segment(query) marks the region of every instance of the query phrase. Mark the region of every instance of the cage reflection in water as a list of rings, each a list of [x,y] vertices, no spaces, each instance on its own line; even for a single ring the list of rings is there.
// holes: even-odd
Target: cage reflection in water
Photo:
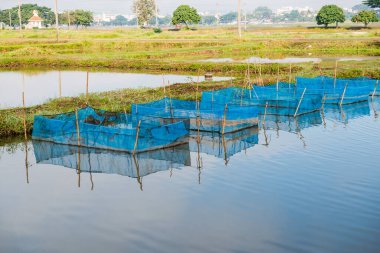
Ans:
[[[258,144],[258,127],[253,127],[230,133],[223,134],[208,132],[204,132],[190,131],[190,150],[193,152],[198,152],[203,153],[217,157],[217,158],[228,159],[234,155],[250,148],[257,144]]]
[[[37,163],[42,164],[50,164],[72,169],[78,170],[82,173],[96,173],[115,174],[135,178],[139,178],[161,171],[172,169],[180,169],[185,166],[191,166],[191,160],[189,147],[188,143],[179,145],[172,147],[146,152],[138,153],[135,155],[125,152],[106,150],[58,144],[50,142],[33,140],[33,147]]]
[[[368,100],[363,102],[343,105],[342,106],[331,104],[326,104],[324,107],[324,114],[323,116],[327,119],[333,120],[338,122],[347,123],[351,120],[354,119],[366,116],[370,116],[370,108]]]

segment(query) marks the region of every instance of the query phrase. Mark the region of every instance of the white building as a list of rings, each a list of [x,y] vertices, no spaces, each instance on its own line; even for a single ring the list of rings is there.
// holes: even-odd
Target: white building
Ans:
[[[36,10],[33,11],[33,16],[28,20],[28,24],[26,25],[26,29],[41,28],[42,28],[42,24],[43,20],[42,18],[38,16],[38,11]]]

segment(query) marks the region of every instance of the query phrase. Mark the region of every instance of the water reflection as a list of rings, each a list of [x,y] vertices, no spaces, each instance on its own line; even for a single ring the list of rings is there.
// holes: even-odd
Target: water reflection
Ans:
[[[179,169],[185,166],[191,166],[190,150],[188,144],[180,145],[170,148],[140,153],[134,155],[124,152],[118,152],[99,149],[88,148],[57,144],[49,142],[33,140],[34,155],[38,164],[49,164],[77,170],[78,176],[78,185],[80,188],[80,173],[90,173],[91,179],[93,174],[99,173],[114,174],[136,178],[140,186],[141,190],[143,189],[142,178],[148,175],[161,171],[175,169]],[[93,190],[93,181],[91,184]]]
[[[72,71],[9,71],[5,72],[0,72],[0,108],[6,108],[20,106],[22,105],[21,94],[24,90],[26,97],[26,105],[29,106],[45,103],[47,100],[59,97],[70,97],[85,94],[87,89],[90,92],[101,92],[129,88],[142,88],[146,87],[153,88],[175,83],[186,83],[197,80],[201,81],[205,80],[203,76],[197,77],[197,76],[162,74],[129,73],[107,72],[98,72]],[[214,77],[213,81],[228,80],[231,78],[218,77]]]

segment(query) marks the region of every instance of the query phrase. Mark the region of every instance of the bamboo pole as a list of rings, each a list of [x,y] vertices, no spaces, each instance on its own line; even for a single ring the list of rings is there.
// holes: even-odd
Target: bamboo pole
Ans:
[[[137,181],[140,186],[140,190],[143,191],[143,186],[142,179],[140,175],[140,173],[138,161],[135,155],[132,155],[132,157],[134,161],[136,169],[137,177]]]
[[[9,9],[9,26],[12,27],[12,21],[11,12]]]
[[[277,93],[279,90],[279,80],[280,66],[278,65],[277,72],[277,76],[276,87]]]
[[[81,145],[80,134],[80,128],[79,124],[78,111],[79,110],[75,109],[76,123],[77,140],[77,142],[78,147],[82,146]]]
[[[289,82],[289,87],[290,89],[290,85],[292,77],[292,63],[290,63],[289,70],[289,79],[288,84]]]
[[[136,137],[134,146],[133,155],[133,157],[136,153],[136,151],[138,144],[139,132],[140,130],[141,120],[139,120],[136,130]]]
[[[338,60],[336,60],[335,63],[334,78],[334,88],[335,88],[337,80],[337,72],[338,64]]]
[[[344,90],[342,94],[341,101],[340,102],[340,106],[342,106],[344,99],[346,91],[348,84],[347,82],[344,89]]]
[[[296,109],[294,116],[295,118],[297,116],[299,109],[304,97],[306,90],[306,88],[305,88],[302,94],[299,102]]]
[[[163,82],[164,96],[166,99],[166,85],[164,76],[162,76]]]
[[[61,75],[61,71],[58,72],[59,76],[59,97],[62,97],[62,86]]]
[[[264,115],[262,123],[262,126],[265,130],[266,113],[267,115],[268,102],[266,102],[264,113]]]
[[[321,114],[323,122],[324,128],[326,128],[326,123],[324,111],[324,105],[326,100],[326,96],[325,94],[322,100],[321,113]]]
[[[372,99],[373,99],[376,93],[379,81],[378,79],[375,85],[374,90],[372,94]]]
[[[26,109],[25,98],[25,94],[26,93],[22,92],[22,96],[23,110],[23,118],[24,136],[25,154],[25,160],[26,176],[26,180],[28,185],[29,183],[29,174],[28,169],[29,165],[28,160],[28,141],[27,134],[26,117]]]
[[[224,111],[224,115],[222,125],[222,135],[226,134],[225,133],[226,121],[227,112],[228,108],[228,104],[226,104],[225,107]]]
[[[89,95],[89,73],[87,70],[86,81],[86,101],[88,102],[86,102],[88,105]]]

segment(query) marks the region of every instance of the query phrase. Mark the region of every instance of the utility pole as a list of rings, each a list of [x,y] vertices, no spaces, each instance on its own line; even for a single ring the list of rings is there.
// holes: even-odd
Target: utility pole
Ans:
[[[243,37],[242,36],[241,29],[241,0],[238,0],[238,30],[239,38]]]
[[[20,33],[22,31],[22,27],[21,12],[21,0],[19,0],[18,3],[19,4],[18,9],[19,24],[20,28],[19,26],[20,29]]]
[[[155,3],[155,13],[156,23],[156,27],[158,27],[159,26],[158,21],[158,11],[157,0],[155,0],[154,5]]]
[[[9,10],[9,24],[10,28],[12,25],[11,12],[11,10]]]
[[[59,41],[59,28],[58,13],[58,5],[57,1],[59,0],[55,0],[55,13],[56,29],[56,39],[58,43]]]
[[[68,30],[70,30],[70,12],[68,9],[67,13],[68,19]]]

